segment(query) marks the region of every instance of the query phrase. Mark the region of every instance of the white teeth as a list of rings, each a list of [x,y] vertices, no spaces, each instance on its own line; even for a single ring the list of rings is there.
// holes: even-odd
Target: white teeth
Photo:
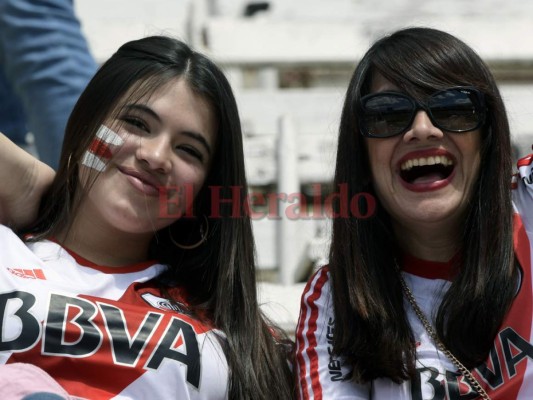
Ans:
[[[445,155],[441,155],[439,156],[433,156],[421,158],[411,159],[406,161],[401,164],[401,170],[409,170],[416,166],[420,166],[440,164],[446,166],[453,165],[453,161]]]

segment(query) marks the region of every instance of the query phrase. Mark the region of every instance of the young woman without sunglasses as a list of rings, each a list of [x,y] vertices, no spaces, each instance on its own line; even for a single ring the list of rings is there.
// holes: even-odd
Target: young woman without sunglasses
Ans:
[[[533,301],[531,259],[533,252],[533,167],[531,155],[519,161],[519,175],[512,180],[510,133],[506,113],[496,82],[485,64],[469,46],[445,32],[424,28],[408,28],[379,39],[362,58],[351,79],[341,118],[335,184],[348,184],[350,196],[363,192],[374,194],[378,204],[375,216],[365,219],[335,218],[329,264],[311,278],[302,297],[302,306],[297,332],[297,369],[300,399],[526,399],[533,395]]]
[[[245,210],[246,184],[239,117],[232,91],[224,75],[210,60],[176,40],[165,37],[150,37],[126,43],[101,67],[80,98],[68,122],[60,166],[57,175],[2,138],[0,212],[3,223],[19,222],[16,232],[5,226],[0,227],[0,364],[29,363],[46,371],[72,398],[109,399],[292,399],[293,382],[282,334],[264,320],[256,299],[254,248],[250,221]],[[211,188],[216,188],[218,197],[235,202],[212,202]],[[241,199],[235,199],[231,187],[241,187]],[[239,218],[233,217],[236,204],[241,206]],[[37,207],[41,193],[45,192],[38,214]]]

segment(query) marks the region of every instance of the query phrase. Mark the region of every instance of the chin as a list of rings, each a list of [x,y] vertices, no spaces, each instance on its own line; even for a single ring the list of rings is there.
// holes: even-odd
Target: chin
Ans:
[[[440,198],[438,199],[424,199],[424,200],[408,202],[408,204],[398,205],[389,208],[388,210],[391,217],[404,225],[408,226],[413,223],[420,223],[424,224],[431,223],[437,223],[441,222],[445,224],[449,224],[455,220],[460,216],[464,214],[461,204],[453,199],[449,198]],[[395,209],[397,212],[390,212]]]
[[[441,207],[429,207],[427,208],[423,208],[419,210],[415,213],[410,216],[412,221],[418,221],[424,224],[441,224],[445,226],[459,222],[458,219],[458,215],[461,215],[456,208],[449,209]]]
[[[154,218],[149,218],[140,216],[138,215],[122,216],[119,218],[115,218],[112,222],[112,224],[116,230],[129,234],[143,234],[154,233],[161,228],[160,227],[161,223]]]

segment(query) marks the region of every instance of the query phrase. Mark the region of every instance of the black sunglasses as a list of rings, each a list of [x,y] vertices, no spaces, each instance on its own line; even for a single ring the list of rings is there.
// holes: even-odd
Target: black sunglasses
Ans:
[[[424,104],[417,101],[407,94],[396,92],[381,92],[367,95],[361,98],[361,134],[366,137],[379,138],[385,138],[401,134],[407,131],[411,125],[418,110],[424,110],[434,126],[445,131],[458,133],[471,131],[477,129],[485,122],[485,104],[483,94],[473,87],[455,87],[438,91],[430,96]]]

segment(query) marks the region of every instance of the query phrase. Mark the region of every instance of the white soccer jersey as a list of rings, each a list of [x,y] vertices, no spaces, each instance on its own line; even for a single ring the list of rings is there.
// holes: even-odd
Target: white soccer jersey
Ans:
[[[8,228],[0,225],[0,364],[18,362],[31,363],[45,370],[74,397],[99,400],[108,399],[175,399],[194,400],[227,398],[228,366],[221,347],[224,335],[207,324],[200,322],[163,298],[151,279],[167,267],[152,262],[117,268],[101,267],[84,260],[51,241],[24,243]],[[171,291],[179,298],[180,289]]]
[[[426,331],[414,313],[409,303],[404,302],[416,342],[418,380],[396,384],[389,379],[377,379],[362,386],[349,380],[351,369],[343,359],[332,354],[334,328],[334,314],[328,268],[324,266],[310,279],[303,294],[300,315],[296,333],[296,372],[298,376],[300,399],[331,400],[393,399],[398,400],[451,400],[474,399],[479,397],[443,353],[436,349]],[[519,291],[495,339],[494,346],[486,363],[472,372],[493,400],[533,399],[533,297],[532,268],[533,242],[533,157],[529,156],[519,161],[519,173],[513,184],[513,201],[516,213],[514,219],[514,231],[515,253],[522,268],[522,275]],[[406,264],[402,273],[425,316],[434,315],[450,282],[442,276],[435,276],[435,271],[422,270]]]

